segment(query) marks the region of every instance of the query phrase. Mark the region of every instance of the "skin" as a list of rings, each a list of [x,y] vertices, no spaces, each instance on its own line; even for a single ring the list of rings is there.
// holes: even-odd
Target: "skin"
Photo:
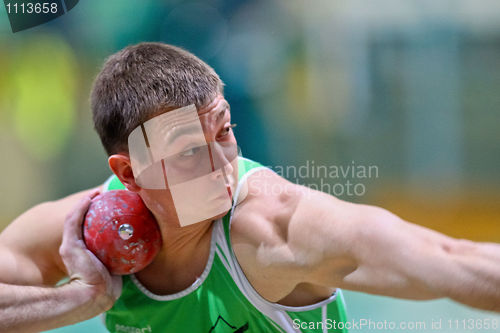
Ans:
[[[249,193],[246,199],[235,212],[231,230],[233,247],[246,276],[260,294],[271,301],[292,305],[307,304],[328,287],[335,287],[375,294],[415,300],[426,300],[446,297],[469,306],[491,311],[500,312],[500,244],[480,243],[452,238],[429,229],[407,222],[382,208],[345,202],[329,195],[292,184],[269,171],[255,173],[249,181]],[[277,195],[276,188],[283,189]]]
[[[121,293],[121,278],[110,275],[101,262],[86,248],[82,239],[82,218],[91,200],[98,192],[93,189],[73,195],[59,201],[46,203],[36,206],[15,220],[0,236],[0,257],[2,261],[0,272],[0,332],[37,332],[76,323],[93,317],[97,314],[110,308]],[[59,287],[53,286],[61,277],[69,277],[69,282]],[[59,209],[70,213],[64,217]],[[39,223],[41,218],[45,223]],[[66,208],[73,206],[70,211]]]
[[[311,304],[330,296],[336,287],[369,293],[418,300],[447,297],[467,305],[481,309],[500,312],[500,245],[490,243],[476,243],[465,240],[458,240],[405,221],[381,208],[345,202],[326,194],[293,184],[268,170],[255,172],[248,180],[248,195],[237,206],[231,226],[231,239],[236,256],[245,274],[258,293],[269,301],[296,306]],[[60,200],[38,205],[16,219],[0,236],[0,331],[34,331],[66,325],[92,317],[110,308],[120,291],[120,280],[110,275],[98,260],[85,248],[81,239],[81,224],[90,200],[96,191],[88,190]],[[109,157],[109,165],[127,189],[138,193],[158,220],[163,238],[163,247],[151,265],[136,275],[143,285],[157,295],[177,292],[191,285],[204,269],[208,258],[213,221],[223,215],[180,228],[169,190],[146,190],[137,185],[134,179],[128,153],[122,152]],[[230,124],[230,113],[222,96],[218,96],[212,103],[198,110],[207,142],[223,140],[236,143]],[[54,306],[44,312],[36,310],[55,301],[65,304],[63,310]],[[70,282],[63,287],[51,288],[63,276],[70,276]],[[12,299],[22,299],[27,301],[14,303]],[[23,313],[39,314],[26,317]]]

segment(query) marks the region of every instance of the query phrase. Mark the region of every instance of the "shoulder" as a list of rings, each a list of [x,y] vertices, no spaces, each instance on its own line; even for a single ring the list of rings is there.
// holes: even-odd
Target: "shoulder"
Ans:
[[[358,222],[364,214],[360,205],[343,201],[328,194],[295,184],[268,170],[260,170],[247,179],[248,195],[235,209],[231,226],[231,237],[234,250],[245,273],[256,289],[262,283],[260,290],[280,291],[280,295],[286,294],[282,287],[288,283],[290,288],[303,281],[310,272],[321,266],[321,255],[328,248],[342,256],[355,239]],[[272,280],[280,282],[279,286],[268,288]],[[287,281],[282,281],[282,275],[286,271]],[[266,280],[261,279],[266,275]]]
[[[246,276],[256,290],[265,298],[271,301],[277,301],[289,294],[301,280],[300,273],[295,269],[296,261],[290,250],[288,241],[290,222],[299,203],[303,189],[299,186],[290,182],[271,171],[263,169],[256,172],[246,179],[248,193],[245,198],[236,206],[231,224],[231,240],[233,249]],[[299,275],[292,275],[295,271]],[[286,280],[282,279],[286,275]]]
[[[58,233],[62,234],[62,229],[66,215],[69,214],[78,201],[92,192],[100,188],[96,187],[91,189],[86,190],[75,193],[54,201],[49,201],[41,203],[27,210],[13,221],[0,235],[0,242],[4,243],[26,243],[25,241],[19,242],[19,234],[36,234],[40,238],[49,238]],[[26,236],[21,238],[26,241]]]
[[[241,186],[244,198],[239,204],[235,207],[233,218],[231,226],[233,238],[246,242],[252,243],[256,245],[264,243],[274,243],[282,241],[282,232],[286,226],[287,217],[293,215],[293,209],[296,205],[299,197],[297,185],[290,182],[268,169],[260,169],[243,180],[244,182]]]
[[[256,172],[246,179],[242,186],[248,193],[245,198],[235,208],[232,224],[233,238],[256,245],[274,245],[289,241],[290,231],[298,232],[312,230],[327,220],[331,223],[338,220],[347,220],[353,218],[353,213],[358,205],[340,200],[328,194],[307,188],[307,187],[290,182],[269,169],[263,169]]]

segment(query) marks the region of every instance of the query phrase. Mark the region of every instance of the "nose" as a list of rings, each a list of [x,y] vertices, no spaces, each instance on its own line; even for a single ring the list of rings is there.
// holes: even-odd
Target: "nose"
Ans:
[[[221,170],[222,173],[218,172],[214,172],[215,179],[219,177],[224,177],[227,184],[228,182],[227,177],[234,172],[234,168],[232,164],[235,156],[232,156],[235,154],[231,154],[231,150],[236,149],[236,145],[232,146],[223,146],[216,142],[210,144],[210,148],[211,156],[213,161],[214,171]]]
[[[233,152],[233,150],[237,150],[236,145],[230,144],[223,145],[213,141],[210,145],[210,151],[212,156],[214,170],[221,169],[232,171],[226,168],[232,168],[232,166],[230,165],[236,156]]]
[[[230,175],[232,174],[234,170],[233,165],[231,162],[232,161],[226,161],[228,162],[224,165],[225,173]]]

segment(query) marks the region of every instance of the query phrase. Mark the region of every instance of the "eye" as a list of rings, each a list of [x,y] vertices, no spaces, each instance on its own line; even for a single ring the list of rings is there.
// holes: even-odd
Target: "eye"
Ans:
[[[194,155],[202,148],[198,147],[193,147],[193,148],[186,150],[180,153],[179,152],[179,156],[184,157],[189,157]]]
[[[231,130],[231,129],[236,127],[238,125],[236,124],[230,124],[229,126],[225,127],[222,131],[221,136],[224,136],[228,134]]]

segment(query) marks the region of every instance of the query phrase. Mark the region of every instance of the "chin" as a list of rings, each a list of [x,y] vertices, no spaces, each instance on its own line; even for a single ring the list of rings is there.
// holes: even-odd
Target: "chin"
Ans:
[[[228,211],[225,212],[211,218],[210,220],[217,220],[225,216],[228,212]]]

